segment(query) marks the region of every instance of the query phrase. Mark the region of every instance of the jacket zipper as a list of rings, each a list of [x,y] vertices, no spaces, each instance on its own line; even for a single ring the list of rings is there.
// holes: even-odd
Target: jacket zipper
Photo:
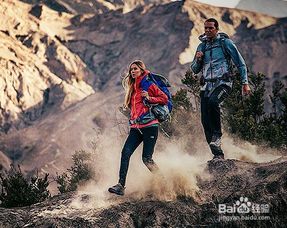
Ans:
[[[211,41],[210,55],[210,67],[211,71],[210,69],[211,73],[211,80],[213,77],[213,73],[212,66],[213,68],[212,63],[212,52],[213,46],[212,45],[213,41]]]
[[[135,87],[133,98],[133,106],[134,114],[136,114],[136,104],[135,106],[136,102],[136,89]],[[136,126],[138,129],[138,125],[136,122]]]

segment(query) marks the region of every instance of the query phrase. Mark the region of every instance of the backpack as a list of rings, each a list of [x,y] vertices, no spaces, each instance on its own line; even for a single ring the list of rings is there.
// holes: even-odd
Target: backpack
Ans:
[[[149,107],[151,112],[152,112],[156,119],[158,119],[160,123],[161,122],[168,120],[169,117],[173,107],[172,98],[171,94],[168,88],[169,87],[171,87],[169,81],[163,76],[158,74],[150,73],[146,76],[146,80],[150,81],[156,85],[157,85],[158,88],[167,95],[168,99],[168,101],[167,105],[153,104],[148,103],[148,101],[146,100],[144,100],[144,104]],[[141,85],[142,89],[146,91],[148,91],[148,88],[144,88],[147,86]]]

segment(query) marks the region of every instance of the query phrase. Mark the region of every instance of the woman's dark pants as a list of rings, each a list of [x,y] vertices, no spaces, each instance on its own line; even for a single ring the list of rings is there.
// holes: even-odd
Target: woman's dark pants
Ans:
[[[129,134],[129,135],[124,145],[121,156],[121,162],[119,176],[119,183],[121,183],[123,187],[124,185],[125,187],[126,178],[129,165],[130,158],[136,149],[140,144],[142,141],[143,143],[143,149],[142,158],[143,162],[151,172],[158,170],[158,167],[153,160],[152,157],[157,139],[158,135],[158,126],[150,126],[152,127],[147,127],[139,129],[135,128],[131,128]]]

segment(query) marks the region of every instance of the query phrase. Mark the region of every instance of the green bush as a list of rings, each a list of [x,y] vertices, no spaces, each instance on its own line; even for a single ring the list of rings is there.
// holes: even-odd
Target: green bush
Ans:
[[[74,155],[72,156],[73,164],[71,168],[67,169],[67,172],[62,174],[63,175],[57,175],[56,180],[56,181],[58,185],[58,190],[62,193],[74,191],[76,191],[79,185],[89,180],[93,177],[93,171],[91,163],[91,154],[84,151],[85,150],[79,150],[81,151],[76,151]]]
[[[0,201],[1,199],[1,206],[9,208],[12,207],[18,207],[27,206],[43,201],[51,196],[47,188],[49,184],[48,179],[49,174],[45,174],[44,178],[39,178],[38,175],[33,177],[29,179],[24,176],[19,165],[16,169],[12,164],[10,170],[6,175],[0,174],[1,188]]]
[[[230,97],[226,99],[224,104],[225,112],[224,118],[227,127],[230,132],[240,136],[242,138],[249,141],[256,142],[279,148],[286,148],[287,143],[286,124],[286,116],[287,108],[285,103],[284,105],[284,98],[287,92],[283,90],[283,86],[280,81],[276,81],[273,86],[272,95],[270,96],[272,104],[272,109],[270,113],[266,113],[264,110],[264,103],[265,85],[264,83],[265,75],[258,73],[249,75],[249,80],[252,87],[252,94],[245,98],[242,98],[241,93],[241,86],[238,74],[234,82],[233,91]]]

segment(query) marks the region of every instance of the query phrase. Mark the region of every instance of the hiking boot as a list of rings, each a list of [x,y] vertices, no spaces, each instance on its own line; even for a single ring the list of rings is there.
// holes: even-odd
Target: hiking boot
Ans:
[[[116,185],[109,188],[108,190],[111,194],[112,193],[119,195],[124,195],[125,188],[119,183],[117,184]]]
[[[211,160],[219,160],[224,159],[224,154],[219,154],[221,155],[214,155],[213,159]]]
[[[212,139],[209,145],[211,145],[209,146],[215,149],[220,149],[221,147],[221,138],[217,136],[214,135],[213,137],[212,135]]]

